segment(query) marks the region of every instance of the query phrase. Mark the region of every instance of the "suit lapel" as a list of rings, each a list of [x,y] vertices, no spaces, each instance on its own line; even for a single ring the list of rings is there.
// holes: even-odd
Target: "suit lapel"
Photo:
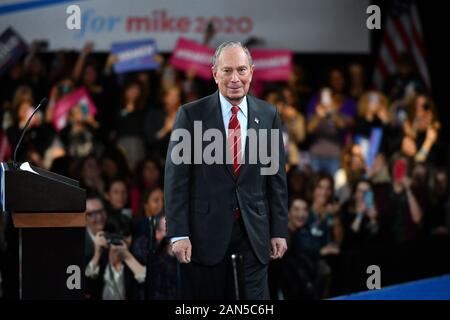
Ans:
[[[222,134],[223,140],[223,145],[224,165],[230,177],[234,180],[236,179],[234,173],[232,164],[227,164],[225,156],[226,156],[227,141],[227,137],[224,125],[222,112],[220,104],[219,94],[217,90],[211,97],[211,102],[206,104],[210,108],[209,113],[205,120],[206,126],[209,128],[215,128],[220,130]]]

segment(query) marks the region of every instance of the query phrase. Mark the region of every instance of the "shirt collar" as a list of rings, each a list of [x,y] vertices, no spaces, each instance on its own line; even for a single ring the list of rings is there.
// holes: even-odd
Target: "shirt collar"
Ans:
[[[89,228],[86,228],[88,234],[90,238],[94,243],[95,241],[95,236],[91,231]]]
[[[222,115],[227,115],[225,114],[231,113],[231,109],[233,105],[219,92],[219,96],[221,109],[222,111]],[[245,117],[246,118],[247,118],[248,110],[247,100],[247,96],[245,96],[240,103],[241,104],[238,104],[240,110]]]

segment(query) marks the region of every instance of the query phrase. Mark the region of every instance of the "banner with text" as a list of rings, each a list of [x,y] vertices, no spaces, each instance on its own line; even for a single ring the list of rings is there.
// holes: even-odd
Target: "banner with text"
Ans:
[[[117,73],[122,73],[134,71],[147,70],[155,69],[159,66],[158,62],[153,59],[156,53],[156,45],[154,40],[143,40],[141,41],[137,41],[114,43],[111,49],[111,53],[116,56],[117,60],[114,64],[114,71]]]
[[[29,43],[36,39],[49,41],[49,50],[64,49],[81,49],[86,41],[92,41],[96,44],[94,50],[108,51],[113,43],[154,38],[160,52],[172,52],[180,36],[202,42],[209,24],[216,30],[209,46],[214,48],[222,42],[232,40],[244,42],[250,38],[261,39],[263,48],[287,49],[297,52],[370,53],[370,34],[366,25],[368,0],[341,0],[337,1],[325,0],[233,0],[221,1],[199,0],[135,0],[131,1],[115,0],[97,0],[81,1],[59,0],[36,1],[8,0],[0,3],[0,31],[12,26]],[[70,5],[78,5],[80,14],[65,12]],[[78,20],[80,25],[73,29],[68,22]]]
[[[173,53],[170,59],[170,64],[174,67],[180,70],[186,71],[195,70],[196,75],[204,79],[209,80],[212,76],[211,68],[212,64],[212,57],[214,53],[214,49],[210,48],[207,46],[198,43],[194,41],[183,38],[180,38],[177,43]]]
[[[250,52],[252,56],[254,65],[255,67],[253,77],[255,81],[286,81],[288,80],[292,70],[292,52],[285,50],[271,50],[251,49]]]

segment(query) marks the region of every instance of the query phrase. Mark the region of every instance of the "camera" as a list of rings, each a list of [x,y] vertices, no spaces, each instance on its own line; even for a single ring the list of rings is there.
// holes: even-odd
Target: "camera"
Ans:
[[[123,238],[121,234],[117,233],[105,233],[105,238],[109,246],[110,245],[121,245],[122,243]]]

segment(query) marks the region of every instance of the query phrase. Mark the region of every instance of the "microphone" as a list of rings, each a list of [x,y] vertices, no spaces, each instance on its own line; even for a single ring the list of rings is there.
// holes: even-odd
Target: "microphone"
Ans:
[[[18,169],[18,165],[16,161],[16,157],[17,151],[27,130],[30,122],[32,118],[39,108],[46,105],[48,103],[48,99],[44,97],[39,103],[37,107],[34,110],[28,119],[25,125],[21,135],[15,148],[13,158],[13,164],[16,169]]]

